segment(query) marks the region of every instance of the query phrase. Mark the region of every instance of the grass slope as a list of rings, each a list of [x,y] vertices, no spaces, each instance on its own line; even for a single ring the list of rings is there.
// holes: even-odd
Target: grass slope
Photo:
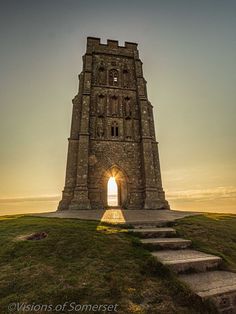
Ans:
[[[181,236],[186,238],[192,240],[194,248],[198,249],[207,253],[211,253],[219,256],[223,258],[224,262],[223,268],[236,272],[236,215],[222,214],[203,214],[184,218],[177,221],[177,226],[175,226],[176,229]]]
[[[0,313],[8,313],[7,307],[10,302],[24,302],[28,304],[62,304],[67,301],[83,304],[118,304],[118,313],[182,313],[211,313],[207,305],[202,305],[167,269],[153,259],[148,251],[144,250],[137,239],[117,228],[99,225],[95,222],[72,219],[44,218],[25,216],[9,216],[0,218]],[[22,240],[22,236],[41,231],[48,232],[48,237],[39,241],[32,241]],[[59,313],[68,313],[67,309]],[[74,310],[69,313],[79,313]]]

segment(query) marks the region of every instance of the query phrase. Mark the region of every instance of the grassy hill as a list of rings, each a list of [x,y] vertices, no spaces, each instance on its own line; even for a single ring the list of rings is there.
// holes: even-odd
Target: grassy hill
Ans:
[[[236,215],[224,214],[213,214],[211,213],[188,217],[178,220],[175,228],[180,235],[188,239],[192,240],[193,247],[202,251],[220,256],[224,261],[223,268],[236,272]]]
[[[182,313],[211,313],[210,307],[201,303],[184,285],[179,282],[171,272],[153,259],[148,251],[142,248],[138,239],[119,228],[103,225],[93,221],[83,221],[74,219],[44,218],[25,216],[6,216],[0,218],[0,313],[11,313],[6,309],[11,302],[18,302],[28,304],[45,304],[54,305],[68,303],[66,308],[58,313],[79,313],[75,310],[70,311],[75,304],[118,304],[116,313]],[[178,227],[180,232],[188,234],[188,230],[196,225],[204,230],[206,221],[202,222],[195,217],[180,221]],[[47,237],[41,240],[26,240],[24,236],[41,231],[47,232]],[[218,220],[212,220],[216,223],[215,232],[218,227]],[[206,236],[202,232],[201,236],[202,240]],[[70,302],[75,303],[69,309]],[[97,311],[97,313],[104,313],[104,311]],[[92,310],[85,313],[94,313]],[[36,313],[44,313],[42,310]]]

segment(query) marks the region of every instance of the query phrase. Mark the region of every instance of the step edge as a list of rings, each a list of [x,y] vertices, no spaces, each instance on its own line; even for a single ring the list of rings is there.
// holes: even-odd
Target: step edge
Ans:
[[[236,284],[233,285],[225,286],[218,288],[214,288],[209,290],[201,291],[195,291],[193,288],[193,291],[202,298],[208,298],[216,296],[223,294],[230,293],[232,293],[236,292]]]
[[[207,257],[203,258],[196,258],[184,260],[170,261],[162,260],[160,257],[160,260],[163,264],[168,265],[175,265],[182,264],[193,263],[213,261],[219,261],[223,260],[219,257]],[[154,256],[156,257],[155,254]]]
[[[192,241],[190,240],[178,238],[164,238],[162,239],[168,239],[168,241],[164,240],[158,240],[161,239],[163,238],[148,238],[149,239],[141,239],[141,242],[144,243],[152,243],[152,241],[155,243],[159,243],[157,242],[164,243],[191,243]],[[178,241],[176,240],[173,239],[178,239]]]
[[[158,230],[146,229],[125,229],[129,232],[140,233],[172,233],[176,234],[176,230],[172,229],[174,230],[160,230],[156,229]]]

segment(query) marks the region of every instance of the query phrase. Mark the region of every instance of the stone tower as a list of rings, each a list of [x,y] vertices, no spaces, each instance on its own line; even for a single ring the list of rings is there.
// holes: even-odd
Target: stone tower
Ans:
[[[143,76],[142,67],[136,43],[125,42],[125,46],[119,46],[117,41],[108,39],[107,44],[101,44],[99,38],[87,37],[87,51],[83,57],[83,69],[79,77],[79,90],[73,101],[73,108],[71,130],[69,141],[65,185],[62,198],[59,204],[58,210],[71,209],[103,209],[108,207],[107,194],[107,184],[110,177],[115,177],[118,191],[118,206],[124,209],[169,209],[162,186],[158,150],[158,144],[155,137],[153,114],[153,107],[147,97],[146,82]]]

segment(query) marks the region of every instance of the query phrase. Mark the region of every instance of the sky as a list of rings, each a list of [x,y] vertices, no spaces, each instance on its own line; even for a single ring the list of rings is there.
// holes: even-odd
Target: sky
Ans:
[[[0,197],[0,214],[21,212],[50,211],[56,209],[64,184],[67,149],[67,139],[69,135],[72,105],[71,100],[78,91],[78,75],[82,68],[82,56],[85,52],[87,36],[100,37],[104,44],[108,38],[118,40],[121,46],[126,41],[137,42],[147,84],[149,100],[153,103],[156,132],[159,145],[163,184],[166,195],[172,209],[224,212],[236,213],[236,148],[235,144],[236,126],[236,0],[156,0],[136,1],[46,0],[14,0],[4,1],[0,0]]]

